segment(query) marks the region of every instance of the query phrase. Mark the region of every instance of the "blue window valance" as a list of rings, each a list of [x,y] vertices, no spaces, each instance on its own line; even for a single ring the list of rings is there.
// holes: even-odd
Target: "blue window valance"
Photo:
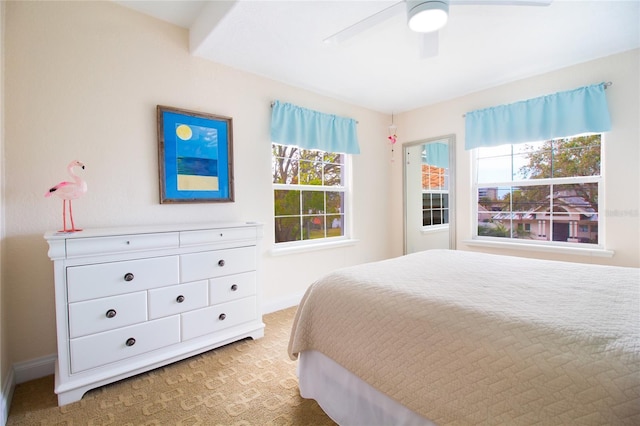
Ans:
[[[465,149],[494,146],[555,139],[585,133],[596,133],[605,132],[611,129],[610,117],[605,92],[605,82],[514,103],[468,112],[465,116]]]
[[[295,145],[301,148],[329,152],[356,154],[360,153],[357,137],[356,121],[352,119],[319,112],[300,107],[292,104],[275,101],[272,106],[271,135],[271,142],[287,145]]]
[[[432,142],[425,144],[424,158],[424,162],[433,166],[443,168],[449,168],[449,149],[447,143]]]

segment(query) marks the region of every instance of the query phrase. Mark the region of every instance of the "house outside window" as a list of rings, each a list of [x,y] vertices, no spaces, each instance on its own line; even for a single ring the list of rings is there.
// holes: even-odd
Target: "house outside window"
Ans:
[[[570,243],[599,245],[602,240],[599,223],[600,202],[599,195],[603,179],[601,160],[602,137],[599,133],[546,141],[476,149],[474,187],[477,204],[476,226],[477,230],[476,238],[517,240],[521,242],[560,244]]]
[[[272,169],[274,200],[275,244],[306,244],[333,239],[344,239],[347,235],[346,229],[348,213],[345,208],[347,193],[347,175],[346,154],[304,149],[295,146],[272,143]]]

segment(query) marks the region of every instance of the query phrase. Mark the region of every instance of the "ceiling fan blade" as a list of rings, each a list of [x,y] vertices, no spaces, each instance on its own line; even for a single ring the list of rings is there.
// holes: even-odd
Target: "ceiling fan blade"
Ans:
[[[450,0],[450,5],[454,6],[463,5],[488,5],[511,6],[549,6],[553,0]]]
[[[434,57],[438,55],[439,49],[439,34],[436,30],[435,32],[421,34],[420,53],[420,57],[423,59]]]
[[[380,23],[385,21],[390,18],[405,10],[405,1],[400,1],[368,17],[363,19],[348,27],[324,39],[324,43],[341,43]]]

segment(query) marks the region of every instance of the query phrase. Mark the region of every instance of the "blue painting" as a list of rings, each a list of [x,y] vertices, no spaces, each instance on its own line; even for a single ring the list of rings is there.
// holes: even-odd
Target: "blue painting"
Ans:
[[[158,120],[161,154],[160,165],[163,172],[161,179],[161,202],[233,201],[232,182],[231,119],[229,118],[158,106]]]

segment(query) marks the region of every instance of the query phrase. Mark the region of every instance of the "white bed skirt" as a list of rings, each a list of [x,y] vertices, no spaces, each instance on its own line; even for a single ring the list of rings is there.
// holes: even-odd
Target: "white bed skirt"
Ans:
[[[331,419],[342,426],[377,426],[424,425],[435,426],[435,424],[397,402],[374,388],[320,352],[311,350],[301,352],[299,356],[298,372],[300,393],[303,398],[314,399]]]

